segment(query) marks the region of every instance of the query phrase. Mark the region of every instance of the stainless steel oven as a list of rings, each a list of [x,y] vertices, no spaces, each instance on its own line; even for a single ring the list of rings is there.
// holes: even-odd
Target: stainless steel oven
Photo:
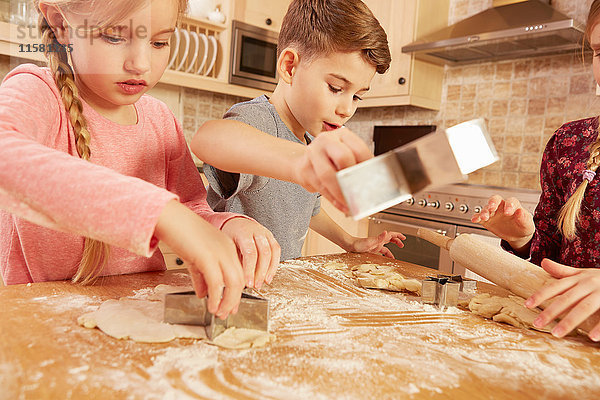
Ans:
[[[232,26],[230,67],[229,76],[229,82],[235,84],[272,91],[275,87],[277,83],[277,70],[276,72],[278,34],[274,32],[238,21],[233,21]]]
[[[417,228],[428,228],[453,238],[464,233],[472,234],[494,245],[500,246],[500,239],[479,225],[469,221],[473,213],[480,211],[491,195],[498,194],[505,198],[510,197],[515,197],[520,200],[524,207],[533,213],[539,198],[539,191],[461,184],[441,187],[433,191],[418,194],[412,199],[379,213],[369,217],[369,236],[373,236],[385,231],[397,231],[403,233],[407,238],[403,249],[394,244],[387,245],[397,259],[436,269],[443,273],[461,274],[466,277],[482,280],[484,279],[451,260],[448,252],[416,236]]]

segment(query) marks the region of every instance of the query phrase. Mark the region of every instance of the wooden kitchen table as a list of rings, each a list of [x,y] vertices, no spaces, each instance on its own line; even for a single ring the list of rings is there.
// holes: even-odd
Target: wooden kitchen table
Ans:
[[[147,298],[157,284],[188,285],[190,281],[184,271],[178,270],[104,278],[95,286],[83,287],[63,282],[52,282],[1,288],[0,398],[6,399],[325,399],[597,399],[600,395],[600,347],[583,337],[558,340],[547,334],[523,330],[492,322],[454,308],[442,313],[430,306],[420,304],[416,298],[403,294],[358,288],[340,272],[320,267],[327,261],[339,261],[352,265],[371,262],[395,266],[408,277],[422,278],[436,271],[371,255],[343,254],[302,258],[282,264],[274,283],[261,292],[271,299],[271,330],[278,337],[266,347],[239,351],[221,349],[200,341],[178,340],[164,344],[146,344],[114,339],[97,330],[80,327],[76,322],[77,316],[95,309],[103,300],[129,296],[142,300]],[[480,291],[505,292],[480,283]]]

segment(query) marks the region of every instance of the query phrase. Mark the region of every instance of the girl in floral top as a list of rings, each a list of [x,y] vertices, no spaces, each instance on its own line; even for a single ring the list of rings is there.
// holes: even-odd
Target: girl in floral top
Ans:
[[[600,309],[600,198],[600,177],[595,176],[600,164],[599,116],[567,123],[557,130],[546,146],[541,163],[541,181],[542,193],[534,216],[525,210],[515,198],[504,199],[494,195],[481,212],[474,215],[472,221],[481,224],[503,240],[503,247],[522,257],[531,257],[532,262],[538,264],[558,280],[546,286],[530,297],[525,304],[532,309],[548,299],[555,299],[539,316],[533,323],[538,327],[543,327],[563,313],[569,312],[552,331],[554,336],[563,337]],[[596,82],[600,83],[600,0],[594,0],[590,8],[585,36],[594,51],[593,70]],[[587,334],[593,341],[600,341],[600,323]]]

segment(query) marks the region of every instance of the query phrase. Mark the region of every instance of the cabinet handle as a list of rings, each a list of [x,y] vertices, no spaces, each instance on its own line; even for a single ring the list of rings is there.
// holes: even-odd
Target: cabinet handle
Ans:
[[[184,262],[181,258],[177,257],[175,261],[177,265],[181,266],[182,264],[183,266]]]
[[[267,18],[265,21],[266,25],[268,25],[268,26],[272,25],[272,21],[271,18]]]
[[[402,78],[399,78],[398,82],[400,85],[404,85],[406,83],[406,79],[404,77],[400,77]]]

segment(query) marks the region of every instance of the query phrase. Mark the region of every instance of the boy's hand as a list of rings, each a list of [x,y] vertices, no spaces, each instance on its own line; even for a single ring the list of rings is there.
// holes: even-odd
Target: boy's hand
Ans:
[[[155,230],[155,236],[171,247],[187,264],[197,296],[202,297],[208,295],[208,311],[224,320],[229,314],[236,313],[238,308],[244,283],[242,267],[238,258],[235,244],[227,235],[217,229],[178,201],[173,200],[166,204],[159,218]]]
[[[405,246],[402,241],[406,239],[404,235],[398,232],[390,232],[384,231],[376,237],[358,238],[352,243],[352,248],[348,251],[359,253],[365,252],[383,255],[390,258],[395,258],[389,249],[384,246],[388,243],[393,243],[397,245],[401,248]]]
[[[569,312],[554,328],[551,333],[557,337],[563,337],[573,330],[589,317],[600,309],[600,270],[595,268],[583,269],[565,266],[545,258],[541,264],[544,269],[558,280],[544,287],[531,296],[524,304],[529,308],[533,308],[550,299],[555,299],[538,317],[534,322],[534,326],[543,327],[564,313]],[[600,341],[600,322],[588,334],[593,341]]]
[[[280,261],[281,250],[278,243],[270,231],[255,221],[245,218],[234,218],[227,221],[223,226],[221,231],[228,235],[234,242],[237,248],[243,267],[245,283],[247,287],[253,287],[259,290],[265,281],[269,285],[272,281]]]
[[[498,195],[494,195],[488,200],[488,204],[479,213],[475,213],[471,219],[472,222],[479,223],[488,230],[500,238],[506,240],[514,250],[518,252],[527,247],[535,231],[535,226],[533,221],[533,217],[528,211],[521,207],[520,202],[515,198],[509,198],[505,200]]]
[[[311,192],[319,192],[337,208],[341,211],[348,213],[347,207],[336,177],[336,172],[343,169],[374,157],[363,140],[347,128],[343,127],[334,131],[320,133],[307,147],[306,151],[299,161],[299,165],[295,170],[297,176],[295,181]]]

